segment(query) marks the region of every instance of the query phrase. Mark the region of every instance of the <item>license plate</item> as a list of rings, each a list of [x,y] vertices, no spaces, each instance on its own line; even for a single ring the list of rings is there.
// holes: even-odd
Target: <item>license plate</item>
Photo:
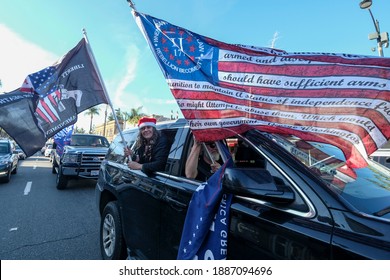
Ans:
[[[91,172],[91,176],[98,176],[99,172],[99,170],[92,170]]]

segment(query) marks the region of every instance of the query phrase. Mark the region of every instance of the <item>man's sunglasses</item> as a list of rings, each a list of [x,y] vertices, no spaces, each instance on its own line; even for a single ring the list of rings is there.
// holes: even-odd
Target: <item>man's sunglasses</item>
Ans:
[[[217,145],[213,142],[206,142],[205,144],[211,148],[215,148],[216,146]]]

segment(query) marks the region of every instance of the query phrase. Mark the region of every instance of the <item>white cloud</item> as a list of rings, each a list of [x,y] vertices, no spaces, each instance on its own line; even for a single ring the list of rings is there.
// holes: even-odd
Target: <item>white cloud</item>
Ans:
[[[29,74],[40,70],[53,64],[59,57],[26,40],[3,24],[0,24],[0,36],[1,40],[0,47],[0,77],[2,84],[1,92],[9,92],[21,86],[25,77]]]
[[[117,82],[113,81],[110,83],[116,85],[113,96],[115,97],[112,101],[114,108],[119,108],[123,111],[140,106],[141,102],[139,96],[130,92],[126,90],[131,83],[135,80],[136,76],[136,71],[138,66],[139,56],[139,50],[135,45],[131,45],[127,50],[125,68],[125,72],[121,79]],[[128,101],[131,100],[131,102]]]

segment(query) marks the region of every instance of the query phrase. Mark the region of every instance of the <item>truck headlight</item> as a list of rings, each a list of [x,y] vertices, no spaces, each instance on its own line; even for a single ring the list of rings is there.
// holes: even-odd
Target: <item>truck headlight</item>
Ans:
[[[62,160],[63,163],[77,163],[78,155],[76,154],[65,154]]]

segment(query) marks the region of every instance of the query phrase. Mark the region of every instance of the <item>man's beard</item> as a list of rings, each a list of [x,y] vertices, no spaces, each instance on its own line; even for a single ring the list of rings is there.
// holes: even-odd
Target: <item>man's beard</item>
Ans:
[[[214,152],[213,154],[212,152],[212,156],[214,160],[215,161],[219,161],[220,159],[220,154],[218,152]]]

